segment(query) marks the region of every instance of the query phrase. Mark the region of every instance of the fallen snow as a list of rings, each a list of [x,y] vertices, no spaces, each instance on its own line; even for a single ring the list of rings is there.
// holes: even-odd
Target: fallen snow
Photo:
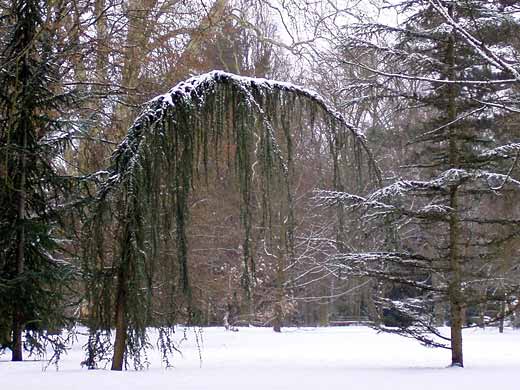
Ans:
[[[6,355],[0,356],[0,389],[36,389],[40,390],[73,389],[87,390],[142,389],[208,390],[237,389],[257,390],[292,389],[304,390],[311,389],[394,389],[399,390],[458,389],[487,390],[497,388],[515,388],[520,370],[520,331],[507,329],[503,335],[491,328],[484,330],[476,329],[466,330],[464,334],[465,362],[466,368],[447,368],[450,360],[450,351],[423,347],[413,341],[395,335],[381,334],[364,327],[287,328],[279,335],[266,328],[242,328],[237,332],[227,332],[222,328],[206,328],[202,330],[201,361],[194,330],[187,330],[187,339],[181,343],[182,356],[176,356],[173,369],[165,369],[161,365],[159,356],[150,355],[151,368],[144,371],[113,372],[108,370],[88,370],[79,366],[83,356],[81,338],[61,363],[58,371],[52,366],[43,371],[45,363],[40,361],[9,362]]]

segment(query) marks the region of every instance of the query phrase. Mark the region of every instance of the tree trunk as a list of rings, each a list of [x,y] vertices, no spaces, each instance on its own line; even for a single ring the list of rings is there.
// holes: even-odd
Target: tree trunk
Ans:
[[[458,186],[452,186],[450,189],[449,200],[451,212],[449,222],[449,265],[450,269],[449,292],[448,290],[449,297],[451,320],[451,340],[452,360],[451,365],[456,366],[463,367],[462,332],[463,320],[464,316],[462,298],[462,271],[459,251],[460,231]],[[457,128],[455,123],[457,116],[456,98],[458,94],[457,87],[451,84],[448,88],[448,100],[447,115],[448,123],[450,123],[449,130],[448,160],[449,168],[459,168],[459,153],[457,141]],[[455,59],[455,44],[456,40],[455,33],[452,33],[449,40],[446,55],[446,62],[448,66],[448,80],[456,80]],[[454,7],[451,3],[448,7],[448,12],[452,18],[454,14]]]
[[[520,329],[520,307],[517,307],[514,311],[513,322],[512,324],[514,329]]]
[[[517,239],[510,239],[504,243],[503,252],[500,264],[500,275],[507,281],[507,276],[511,269],[514,263],[517,244]],[[504,289],[501,293],[501,299],[499,311],[499,332],[503,334],[504,328],[504,324],[506,313],[508,297],[506,291],[507,287],[504,286]],[[505,215],[511,212],[514,208],[517,201],[517,195],[506,193],[503,197],[502,209]],[[512,232],[511,228],[502,227],[503,235],[505,237],[511,237]]]
[[[226,9],[228,9],[230,1],[228,0],[216,0],[208,11],[206,16],[201,21],[199,25],[190,35],[190,40],[182,52],[178,61],[179,66],[186,67],[181,71],[186,74],[192,71],[189,64],[193,64],[194,60],[201,54],[201,48],[203,43],[210,38],[212,33],[216,31],[216,27],[221,23],[225,15]]]
[[[279,248],[277,259],[276,274],[276,302],[274,308],[275,314],[275,318],[273,322],[273,330],[276,332],[280,332],[283,324],[283,311],[284,289],[284,285],[285,277],[284,272],[285,260],[284,247],[282,244],[282,237],[286,237],[285,236],[286,231],[284,223],[282,223],[281,230]]]
[[[506,307],[505,302],[505,298],[504,296],[504,300],[500,302],[499,325],[499,333],[503,333],[504,331],[504,320]]]
[[[280,300],[275,303],[275,317],[273,321],[273,328],[274,332],[280,333],[281,332],[282,324],[282,313]]]
[[[118,277],[118,283],[115,320],[116,334],[114,345],[114,351],[111,370],[121,371],[123,367],[125,351],[126,350],[127,328],[128,327],[126,314],[127,298],[127,284],[128,274],[126,270],[127,265],[122,265]]]
[[[483,329],[485,329],[486,325],[485,320],[486,306],[485,302],[480,304],[479,305],[479,327]],[[485,292],[484,290],[481,294],[481,298],[483,301],[487,298],[485,296]]]
[[[25,152],[27,148],[27,128],[21,129],[24,131],[22,149],[20,158],[21,160],[21,170],[19,188],[18,211],[18,219],[20,227],[18,234],[16,271],[18,276],[23,274],[25,266],[25,240],[26,242],[25,228],[22,221],[24,221],[26,212],[26,159]],[[23,361],[23,333],[24,323],[22,309],[18,307],[13,314],[12,345],[12,361]]]
[[[461,268],[457,248],[458,229],[456,217],[452,217],[450,224],[450,268],[452,273],[449,288],[449,293],[451,320],[451,339],[452,361],[451,365],[463,367],[462,335],[463,315],[463,309],[461,299]]]
[[[330,326],[329,325],[329,311],[328,302],[320,302],[319,305],[319,326],[324,327]]]
[[[89,74],[81,52],[79,51],[73,59],[73,64],[78,81],[85,84],[78,87],[82,93],[88,93],[101,96],[107,88],[110,47],[111,43],[108,36],[107,4],[105,0],[95,0],[94,10],[95,16],[95,48],[94,54],[95,58],[94,75]],[[81,140],[77,151],[78,155],[78,165],[80,174],[87,172],[94,172],[103,168],[109,152],[101,141],[104,137],[102,133],[102,123],[100,119],[103,114],[102,99],[91,99],[87,100],[86,104],[78,113],[80,120],[85,123],[88,130],[87,138]],[[80,10],[74,16],[74,22],[77,27],[77,33],[72,37],[79,48],[81,44],[80,34],[82,14]],[[88,83],[93,81],[92,85],[87,89]],[[93,80],[88,78],[93,76]]]
[[[12,343],[12,361],[23,361],[23,315],[21,311],[21,308],[17,308],[14,313],[13,318]],[[24,256],[25,234],[24,229],[22,226],[19,236],[18,249],[17,270],[17,274],[20,275],[23,273],[24,265]],[[21,211],[26,207],[23,203],[20,208]]]
[[[449,294],[451,321],[451,334],[452,366],[458,366],[463,367],[462,333],[463,319],[464,317],[462,299],[461,280],[461,268],[458,243],[459,239],[460,231],[458,215],[458,201],[457,188],[452,188],[450,195],[450,205],[452,212],[449,223],[450,235],[449,239],[450,261],[450,268],[451,276],[449,284]]]
[[[13,323],[13,327],[12,350],[12,361],[23,361],[23,343],[22,339],[23,331],[23,323],[20,317],[19,313],[16,313]]]

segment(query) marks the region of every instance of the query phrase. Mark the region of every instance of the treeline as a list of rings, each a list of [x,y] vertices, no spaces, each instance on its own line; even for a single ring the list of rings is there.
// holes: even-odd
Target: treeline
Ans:
[[[517,324],[519,276],[518,144],[519,29],[517,4],[505,1],[407,1],[394,5],[352,5],[347,1],[321,3],[256,0],[174,1],[60,1],[18,0],[1,3],[0,34],[0,189],[0,345],[20,361],[24,351],[43,353],[50,343],[58,359],[72,333],[59,331],[82,323],[89,331],[85,364],[93,369],[111,357],[113,369],[122,369],[127,361],[142,368],[141,356],[149,346],[145,328],[158,327],[165,362],[175,349],[172,339],[173,325],[263,325],[278,331],[284,326],[362,323],[415,338],[428,345],[452,348],[452,364],[462,366],[462,327]],[[438,330],[443,324],[451,327],[451,337]]]

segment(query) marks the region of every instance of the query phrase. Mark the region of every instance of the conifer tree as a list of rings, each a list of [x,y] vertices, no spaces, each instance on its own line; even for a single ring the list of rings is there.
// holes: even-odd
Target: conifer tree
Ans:
[[[260,221],[255,222],[266,230],[277,256],[290,258],[294,228],[291,215],[293,204],[291,188],[293,155],[291,125],[310,128],[315,137],[326,133],[347,156],[351,150],[352,162],[358,158],[358,168],[366,174],[367,180],[377,181],[378,170],[360,131],[327,105],[321,97],[313,92],[289,83],[238,76],[220,71],[214,71],[181,82],[167,93],[148,102],[113,155],[108,177],[100,189],[86,233],[84,253],[84,273],[90,276],[87,289],[103,299],[91,300],[94,315],[90,319],[91,336],[88,345],[87,365],[93,368],[113,350],[112,370],[121,370],[130,359],[138,369],[147,364],[143,359],[148,343],[146,328],[153,320],[160,324],[160,346],[165,358],[174,348],[170,336],[174,324],[181,320],[190,323],[192,314],[188,256],[189,241],[187,235],[190,217],[189,201],[194,186],[216,177],[221,169],[233,171],[233,181],[240,196],[240,213],[244,286],[248,287],[254,278],[255,250],[253,243],[253,218],[258,214]],[[165,256],[170,264],[170,277],[177,292],[162,313],[153,313],[152,299],[155,294],[168,293],[163,287],[154,285],[157,260]],[[104,247],[98,238],[107,220],[116,222],[110,243]],[[111,345],[111,328],[114,324],[116,331],[114,346]],[[165,253],[173,241],[176,251]],[[275,129],[282,129],[280,138]]]
[[[388,233],[376,247],[361,247],[362,252],[340,253],[331,261],[346,274],[373,277],[381,283],[375,297],[382,319],[381,329],[416,338],[426,344],[452,349],[452,365],[463,366],[462,329],[467,323],[465,316],[477,306],[501,302],[512,309],[520,287],[514,276],[518,269],[511,256],[518,246],[518,208],[500,206],[505,199],[520,190],[516,160],[518,147],[512,128],[505,127],[515,118],[518,53],[514,46],[502,39],[519,29],[519,22],[509,15],[507,3],[475,1],[460,2],[431,0],[427,1],[406,1],[394,6],[405,20],[401,25],[362,24],[353,26],[346,36],[345,52],[348,64],[360,67],[372,74],[373,87],[379,91],[376,95],[398,99],[411,111],[420,111],[425,121],[410,123],[407,170],[399,180],[363,197],[337,192],[324,192],[319,195],[327,204],[340,204],[367,222],[367,233],[372,228]],[[366,64],[358,53],[372,51],[385,60],[376,67]],[[446,318],[452,330],[449,337],[438,331],[439,315]],[[392,89],[395,80],[414,85],[409,91]],[[503,309],[496,319],[508,314]]]
[[[61,337],[52,335],[56,330],[65,325],[64,298],[67,293],[67,283],[72,277],[72,268],[63,255],[64,221],[70,180],[60,175],[60,167],[56,158],[64,143],[67,134],[60,120],[62,109],[68,102],[67,94],[59,89],[57,68],[54,61],[55,54],[42,20],[44,2],[37,0],[14,0],[8,9],[2,9],[1,28],[2,34],[0,60],[0,333],[1,348],[11,348],[13,361],[22,361],[24,348],[31,352],[45,353],[45,346],[51,343],[58,355],[65,346]]]

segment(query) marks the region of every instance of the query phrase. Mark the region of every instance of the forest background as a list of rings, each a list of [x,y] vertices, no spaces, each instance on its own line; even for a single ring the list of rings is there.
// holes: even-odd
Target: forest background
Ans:
[[[90,327],[86,364],[92,368],[113,354],[112,368],[121,369],[126,357],[139,369],[141,352],[147,348],[145,327],[158,326],[165,356],[176,347],[170,342],[174,324],[272,326],[278,331],[286,325],[334,325],[362,323],[413,337],[426,344],[452,349],[452,364],[463,365],[461,327],[518,324],[518,164],[519,6],[513,1],[409,1],[398,2],[223,0],[1,1],[1,99],[0,344],[21,361],[24,350],[43,351],[50,342],[58,357],[69,341],[58,330],[80,322]],[[184,79],[217,69],[224,71],[197,78],[153,100]],[[452,327],[449,339],[436,329],[444,324]],[[269,83],[260,77],[289,83]],[[114,344],[111,338],[114,327],[118,330]]]

